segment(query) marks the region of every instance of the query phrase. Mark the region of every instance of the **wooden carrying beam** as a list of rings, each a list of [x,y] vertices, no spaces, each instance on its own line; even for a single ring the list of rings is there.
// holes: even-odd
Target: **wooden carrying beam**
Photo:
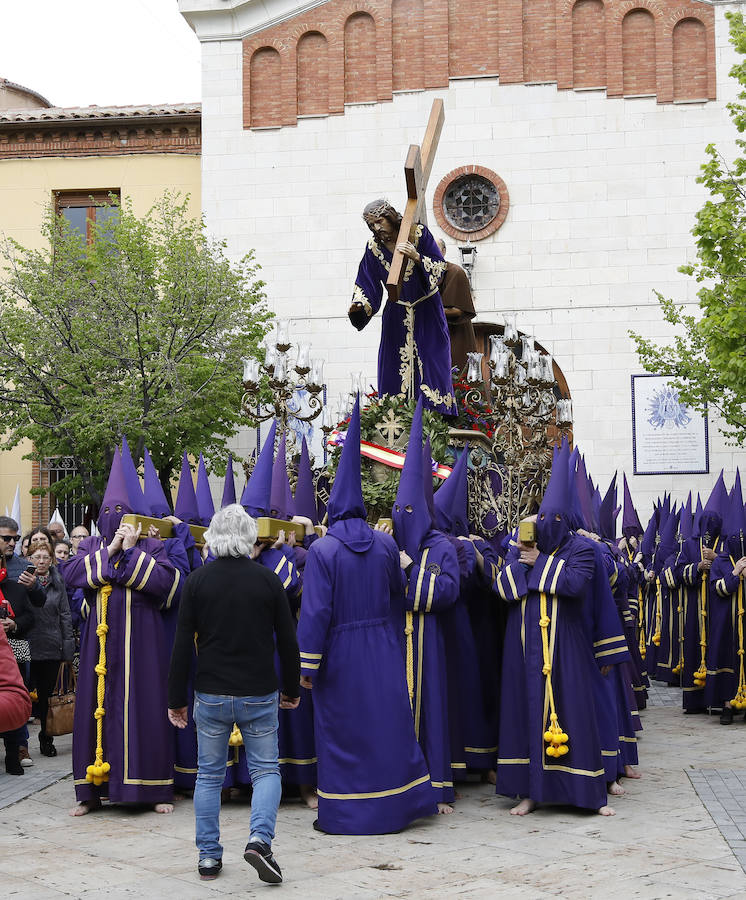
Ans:
[[[173,524],[170,520],[150,517],[138,514],[129,513],[122,516],[122,523],[132,525],[135,529],[139,524],[141,527],[141,537],[146,537],[150,526],[153,525],[159,530],[159,535],[160,539],[164,540],[173,536]],[[204,534],[207,529],[205,527],[194,525],[189,525],[196,544],[200,546],[204,545]]]

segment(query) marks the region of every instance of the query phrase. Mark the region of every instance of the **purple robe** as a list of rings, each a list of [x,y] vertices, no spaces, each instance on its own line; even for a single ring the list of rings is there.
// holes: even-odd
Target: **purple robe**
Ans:
[[[454,415],[457,411],[451,376],[451,352],[448,328],[438,287],[446,270],[446,264],[432,235],[425,225],[418,224],[413,242],[421,256],[421,263],[408,260],[398,303],[385,302],[378,359],[378,393],[391,395],[408,394],[416,400],[422,394],[426,406],[447,415]],[[391,267],[392,254],[371,235],[358,271],[352,301],[362,308],[360,317],[352,320],[356,327],[363,328],[380,308],[385,284]]]
[[[710,609],[707,657],[708,680],[712,686],[713,706],[723,707],[726,701],[734,700],[738,686],[740,666],[738,628],[738,593],[741,578],[732,572],[737,561],[726,551],[717,555],[710,570]]]
[[[604,679],[598,667],[603,663],[587,638],[584,599],[594,576],[595,556],[591,543],[571,535],[552,556],[541,552],[531,569],[514,560],[500,570],[494,584],[495,590],[509,605],[503,660],[499,747],[496,792],[511,797],[529,797],[537,802],[566,804],[597,810],[606,804],[606,779],[594,700],[594,683]],[[541,592],[546,595],[551,678],[559,724],[569,737],[567,755],[558,758],[546,756],[544,737],[549,721],[549,702],[540,624]],[[608,644],[598,645],[604,649],[616,649],[625,638],[612,636]]]
[[[415,732],[428,766],[435,799],[439,802],[451,802],[455,797],[451,768],[451,753],[448,714],[448,690],[443,612],[452,608],[457,601],[459,590],[459,567],[456,552],[444,534],[431,529],[425,534],[420,547],[420,553],[410,571],[406,590],[404,624],[400,631],[405,657],[408,687],[414,716]]]
[[[393,624],[403,605],[399,552],[391,537],[371,530],[362,518],[352,518],[333,523],[328,534],[311,545],[307,556],[303,604],[298,630],[302,674],[313,678],[314,712],[318,751],[318,820],[321,830],[337,834],[375,834],[399,831],[412,821],[438,812],[427,766],[415,736],[403,662]]]
[[[173,800],[174,747],[167,712],[167,690],[168,658],[164,651],[165,639],[162,611],[171,605],[180,579],[159,539],[143,538],[134,547],[109,559],[106,543],[102,538],[89,537],[80,542],[78,553],[65,563],[65,580],[73,586],[87,589],[84,607],[87,617],[82,635],[73,738],[73,772],[77,799],[86,803],[104,797],[112,801],[154,804]],[[96,633],[100,612],[100,588],[109,583],[113,586],[107,608],[106,665],[103,728],[103,759],[110,764],[109,780],[98,787],[85,780],[87,766],[94,762],[96,743],[97,674],[93,671],[99,660],[99,639]]]

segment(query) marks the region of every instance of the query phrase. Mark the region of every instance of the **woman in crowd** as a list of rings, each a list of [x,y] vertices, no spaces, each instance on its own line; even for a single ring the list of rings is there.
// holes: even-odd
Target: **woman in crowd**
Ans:
[[[56,541],[54,545],[54,550],[55,564],[59,564],[66,561],[71,556],[71,541],[65,538]]]
[[[37,690],[40,727],[39,740],[41,754],[50,757],[56,756],[53,738],[45,732],[49,697],[54,688],[61,661],[73,660],[74,643],[70,611],[65,585],[56,567],[52,565],[53,558],[44,541],[32,540],[30,561],[36,566],[36,574],[44,590],[46,599],[44,606],[36,611],[36,622],[28,634],[31,656],[31,674]]]

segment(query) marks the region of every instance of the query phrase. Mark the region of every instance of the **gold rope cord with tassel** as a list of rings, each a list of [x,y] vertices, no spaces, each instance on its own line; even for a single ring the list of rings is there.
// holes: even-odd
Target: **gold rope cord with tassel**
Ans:
[[[642,660],[645,660],[646,656],[645,622],[645,601],[643,595],[643,589],[641,585],[638,588],[638,602],[639,604],[638,611],[639,647],[639,651]]]
[[[414,659],[413,636],[413,612],[407,611],[405,616],[406,654],[406,674],[410,706],[413,710],[414,690]]]
[[[684,665],[684,608],[683,604],[684,592],[685,588],[681,585],[678,589],[678,604],[677,608],[679,632],[678,642],[679,644],[679,656],[677,665],[672,669],[672,673],[678,675],[683,671]]]
[[[548,629],[551,621],[547,609],[547,596],[545,592],[540,592],[540,616],[539,623],[541,630],[543,657],[544,663],[542,672],[545,676],[550,708],[550,723],[543,736],[545,741],[548,745],[545,749],[546,754],[551,757],[559,757],[568,753],[569,749],[567,745],[569,738],[559,725],[558,716],[556,712],[551,675],[551,665],[549,651],[549,644]]]
[[[731,706],[738,710],[746,709],[746,675],[744,667],[744,600],[743,579],[739,577],[739,582],[737,592],[737,613],[738,645],[737,654],[739,658],[739,679],[738,688],[735,696],[731,701]]]
[[[660,578],[656,576],[656,602],[655,625],[655,631],[650,641],[656,646],[660,645],[661,638],[662,616],[662,590]]]
[[[99,660],[94,670],[98,677],[97,688],[97,706],[94,712],[94,718],[96,722],[96,746],[94,762],[86,768],[86,781],[98,786],[109,780],[110,764],[103,759],[103,718],[105,714],[104,704],[106,667],[106,638],[108,631],[107,618],[108,602],[112,589],[112,585],[106,584],[98,591],[101,603],[101,612],[99,622],[96,631],[99,641]]]
[[[700,626],[700,637],[701,657],[699,669],[694,673],[693,680],[695,688],[703,688],[705,684],[707,676],[706,660],[707,640],[706,622],[707,612],[706,604],[707,598],[707,592],[706,573],[703,573],[701,581],[700,592],[700,606],[699,610]]]
[[[244,742],[241,732],[236,723],[234,723],[231,734],[229,738],[229,746],[234,747],[242,746]]]

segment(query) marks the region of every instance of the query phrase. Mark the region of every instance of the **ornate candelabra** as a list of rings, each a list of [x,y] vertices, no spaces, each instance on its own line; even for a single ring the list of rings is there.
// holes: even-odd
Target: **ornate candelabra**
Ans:
[[[562,398],[555,378],[552,355],[538,349],[532,336],[518,333],[515,314],[506,314],[503,334],[490,334],[490,353],[487,362],[489,376],[483,377],[483,353],[468,353],[466,381],[473,386],[466,394],[467,404],[483,403],[486,396],[492,412],[488,417],[494,430],[489,453],[482,450],[481,476],[470,481],[470,506],[478,511],[483,522],[490,514],[496,523],[492,531],[513,529],[520,519],[534,511],[544,492],[551,468],[553,443],[568,433],[572,425],[571,399]],[[498,485],[490,472],[499,475]]]
[[[288,440],[291,445],[295,442],[295,430],[287,426],[293,423],[310,423],[323,413],[322,426],[326,436],[331,429],[331,410],[325,406],[322,394],[324,360],[310,357],[310,343],[301,342],[295,348],[289,338],[289,320],[281,319],[276,321],[274,339],[267,345],[263,364],[257,359],[244,359],[242,410],[249,419],[256,424],[276,417],[282,429],[288,432]],[[268,399],[261,381],[267,375],[271,395]]]

